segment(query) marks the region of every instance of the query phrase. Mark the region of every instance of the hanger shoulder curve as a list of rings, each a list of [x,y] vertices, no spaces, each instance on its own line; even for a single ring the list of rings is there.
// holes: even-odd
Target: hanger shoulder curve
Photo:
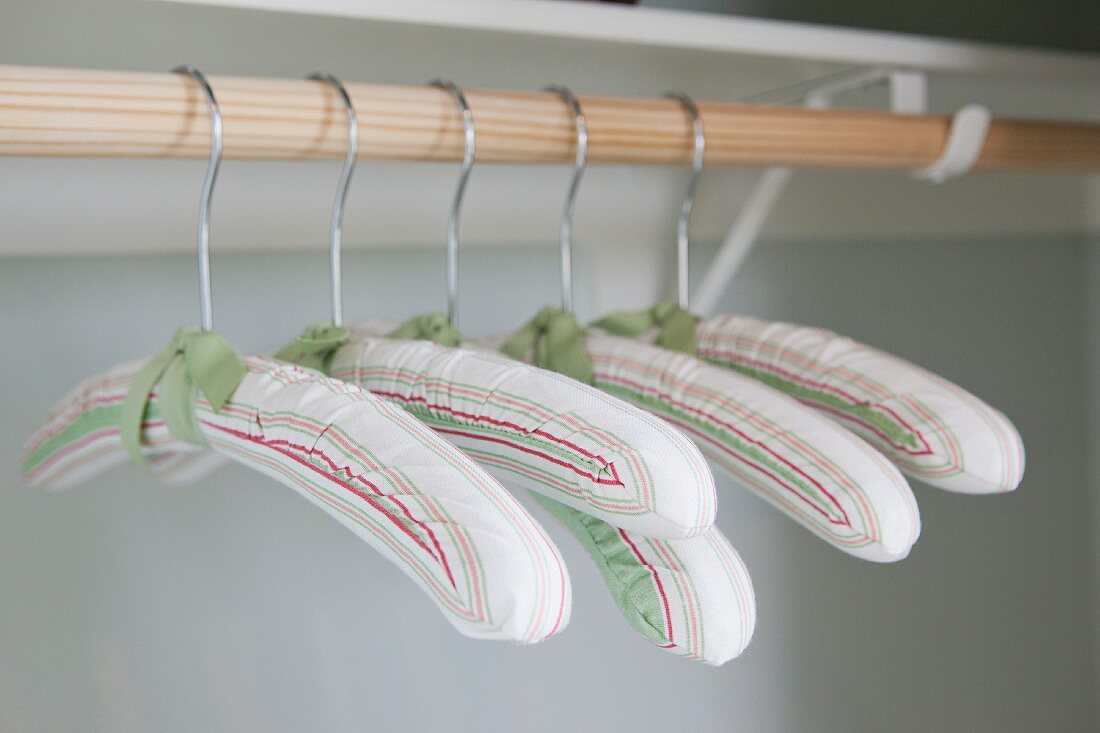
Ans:
[[[399,403],[485,465],[492,464],[512,481],[625,529],[655,537],[682,539],[700,534],[713,524],[716,508],[712,475],[695,446],[663,421],[595,389],[562,376],[474,348],[449,349],[426,342],[377,338],[389,325],[377,321],[353,328],[353,338],[333,357],[332,374]]]
[[[701,319],[697,327],[698,355],[709,363],[753,377],[819,411],[872,445],[905,473],[939,488],[962,493],[999,493],[1015,489],[1022,479],[1025,460],[1021,437],[1008,418],[962,388],[912,363],[826,330],[735,315],[724,315]]]
[[[200,397],[195,416],[211,450],[278,480],[326,512],[397,565],[430,595],[450,623],[467,636],[535,643],[565,627],[570,609],[570,585],[561,557],[540,526],[495,480],[407,413],[354,386],[300,368],[260,357],[243,357],[249,371],[230,401],[216,414]],[[118,412],[130,382],[142,362],[119,365],[98,378],[85,382],[52,412],[45,425],[27,442],[25,476],[32,485],[68,487],[126,460],[118,428]],[[171,437],[158,417],[155,392],[144,423],[142,450],[160,473],[173,465],[183,470],[208,470],[212,465],[189,457],[204,450]]]

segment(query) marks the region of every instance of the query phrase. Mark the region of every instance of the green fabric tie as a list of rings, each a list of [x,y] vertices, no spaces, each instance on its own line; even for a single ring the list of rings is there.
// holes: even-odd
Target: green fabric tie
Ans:
[[[451,324],[443,313],[433,312],[416,316],[404,322],[393,331],[386,336],[390,339],[426,340],[441,345],[451,347],[457,347],[461,341],[461,335],[457,328]]]
[[[532,353],[532,363],[536,366],[564,374],[587,384],[593,384],[593,367],[586,353],[583,341],[584,331],[574,316],[557,307],[547,306],[502,345],[501,351],[512,358],[523,359],[528,353]]]
[[[664,348],[694,355],[696,350],[695,328],[699,318],[673,301],[666,301],[644,311],[614,313],[592,324],[595,327],[616,335],[633,337],[653,328],[659,329],[656,344]]]
[[[159,383],[158,398],[159,409],[171,434],[187,442],[201,445],[206,443],[195,419],[194,411],[197,394],[200,390],[216,412],[221,410],[245,376],[246,368],[232,347],[219,335],[192,327],[182,327],[176,331],[169,346],[150,360],[133,379],[122,405],[120,421],[122,443],[132,460],[141,464],[146,463],[140,451],[142,427],[151,391]]]
[[[335,352],[349,339],[349,331],[343,327],[336,327],[330,322],[320,322],[308,326],[295,341],[274,354],[276,359],[296,364],[328,374],[330,365]]]

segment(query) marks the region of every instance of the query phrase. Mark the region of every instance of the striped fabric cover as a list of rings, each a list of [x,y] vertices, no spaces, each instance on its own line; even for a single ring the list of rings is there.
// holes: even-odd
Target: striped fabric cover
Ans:
[[[826,330],[785,323],[772,323],[744,316],[726,315],[702,319],[697,328],[698,355],[708,362],[746,374],[788,394],[826,414],[873,445],[908,474],[941,489],[965,493],[997,493],[1016,489],[1024,471],[1024,451],[1020,435],[1006,417],[963,389],[915,365]]]
[[[387,324],[365,322],[332,360],[330,375],[354,383],[389,401],[397,402],[486,467],[508,477],[509,482],[539,492],[618,527],[652,537],[680,539],[696,536],[711,526],[717,513],[713,476],[696,447],[679,432],[641,410],[574,380],[510,360],[497,354],[445,348],[428,342],[373,338],[370,333],[386,333]]]
[[[591,331],[584,342],[595,369],[595,386],[657,414],[692,437],[704,455],[734,478],[829,543],[854,556],[878,562],[891,562],[905,558],[919,535],[920,521],[916,502],[909,487],[897,470],[871,447],[790,398],[744,376],[709,365],[696,358],[637,341]],[[489,339],[481,343],[495,347],[502,339]]]
[[[329,514],[388,558],[429,594],[451,624],[463,634],[477,638],[538,642],[565,627],[571,608],[570,587],[565,567],[554,545],[521,505],[484,471],[404,411],[356,387],[307,370],[258,357],[244,357],[248,373],[225,408],[215,414],[200,397],[195,411],[210,448],[281,482]],[[119,408],[141,361],[118,366],[82,385],[49,414],[48,420],[26,445],[24,472],[29,483],[54,488],[70,486],[127,460],[119,435]],[[157,471],[195,477],[212,468],[199,448],[173,439],[158,416],[155,394],[143,425],[143,446]]]
[[[537,493],[535,498],[574,534],[592,557],[626,619],[635,630],[658,647],[687,659],[717,666],[736,657],[747,647],[755,627],[756,609],[752,584],[746,567],[725,536],[714,526],[695,538],[684,540],[660,540],[632,534]]]

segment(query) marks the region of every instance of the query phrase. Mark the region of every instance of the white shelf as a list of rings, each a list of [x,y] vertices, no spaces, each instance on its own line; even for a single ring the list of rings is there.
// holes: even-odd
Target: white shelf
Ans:
[[[336,17],[407,24],[446,27],[748,55],[862,65],[878,64],[916,67],[932,71],[1026,75],[1052,75],[1100,78],[1100,55],[939,39],[919,36],[653,8],[606,5],[558,0],[155,0],[157,1]]]

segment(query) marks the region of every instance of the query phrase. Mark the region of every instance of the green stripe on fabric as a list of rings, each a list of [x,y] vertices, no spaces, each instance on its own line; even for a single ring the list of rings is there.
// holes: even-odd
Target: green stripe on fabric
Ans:
[[[629,547],[624,543],[616,528],[605,522],[544,496],[531,492],[531,496],[575,535],[594,561],[620,610],[633,629],[653,643],[661,645],[670,643],[664,630],[665,618],[663,608],[650,571],[639,564]]]
[[[914,449],[920,448],[917,436],[904,428],[868,403],[852,403],[836,396],[786,379],[766,370],[752,368],[729,361],[701,354],[701,357],[707,362],[733,370],[762,382],[797,399],[815,403],[836,410],[873,425],[896,443]]]
[[[669,542],[651,538],[641,538],[655,556],[663,559],[674,572],[670,573],[674,580],[673,584],[680,599],[680,607],[683,611],[683,627],[688,636],[688,643],[678,640],[677,645],[685,649],[687,654],[701,658],[706,656],[705,639],[705,624],[701,616],[702,612],[699,593],[695,585],[695,578],[692,573],[686,571],[687,565]]]
[[[86,435],[102,429],[119,427],[121,416],[122,402],[116,404],[100,406],[81,411],[74,420],[65,424],[63,428],[39,444],[25,459],[22,469],[24,474],[34,471],[45,461],[58,451],[78,441]],[[160,412],[153,403],[147,406],[145,421],[160,420]]]
[[[121,406],[118,404],[94,408],[84,411],[74,420],[66,425],[59,431],[38,445],[26,458],[22,468],[23,473],[28,473],[36,469],[41,463],[58,450],[78,440],[85,435],[99,429],[118,426]]]
[[[779,475],[794,485],[821,508],[837,519],[842,519],[835,511],[832,503],[812,486],[808,484],[785,466],[775,461],[761,450],[735,437],[727,431],[710,422],[684,412],[670,408],[668,404],[660,400],[639,394],[618,384],[600,382],[598,374],[596,385],[602,390],[620,397],[655,414],[672,416],[676,419],[688,423],[713,436],[720,442],[731,450],[741,455],[750,457],[753,462],[767,466],[769,470]]]

